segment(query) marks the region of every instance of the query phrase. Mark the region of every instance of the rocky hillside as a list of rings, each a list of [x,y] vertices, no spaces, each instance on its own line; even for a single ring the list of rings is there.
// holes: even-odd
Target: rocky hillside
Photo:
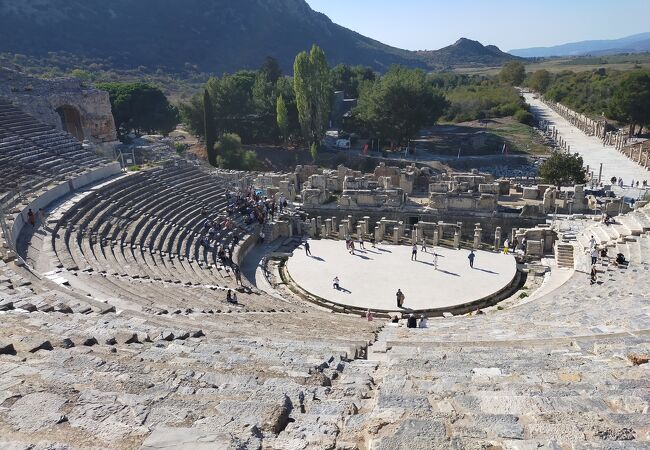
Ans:
[[[461,66],[499,66],[511,60],[519,58],[504,52],[494,45],[483,46],[480,42],[464,38],[461,38],[452,45],[433,51],[423,51],[417,52],[418,56],[432,68],[443,69]]]
[[[39,56],[52,52],[66,52],[85,57],[110,59],[114,67],[125,68],[144,66],[177,70],[189,64],[197,66],[200,70],[219,73],[244,68],[258,67],[267,55],[275,56],[287,71],[291,69],[296,54],[316,43],[324,49],[332,65],[340,62],[369,65],[380,71],[392,64],[424,66],[413,53],[388,46],[335,24],[324,15],[313,11],[304,0],[113,0],[109,2],[102,0],[0,0],[0,51]]]
[[[381,72],[394,63],[412,67],[437,68],[458,65],[499,65],[511,57],[494,47],[484,47],[478,42],[462,39],[452,46],[433,52],[413,52],[391,47],[333,23],[328,17],[311,9],[305,0],[0,0],[0,52],[17,53],[35,57],[52,56],[52,52],[69,54],[86,59],[101,59],[117,69],[136,68],[140,66],[174,72],[192,67],[204,72],[220,73],[258,67],[267,55],[277,58],[287,73],[291,71],[295,55],[315,43],[324,49],[332,65],[342,63],[368,65]]]

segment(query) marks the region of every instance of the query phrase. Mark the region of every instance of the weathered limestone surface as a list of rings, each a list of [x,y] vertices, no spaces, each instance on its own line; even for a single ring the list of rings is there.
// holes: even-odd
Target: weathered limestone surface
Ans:
[[[108,93],[82,84],[80,80],[68,78],[60,78],[52,80],[44,80],[33,78],[10,69],[0,68],[0,96],[13,102],[22,109],[39,120],[63,131],[61,118],[55,109],[66,106],[74,107],[80,115],[84,138],[94,143],[112,143],[117,140],[117,136]]]

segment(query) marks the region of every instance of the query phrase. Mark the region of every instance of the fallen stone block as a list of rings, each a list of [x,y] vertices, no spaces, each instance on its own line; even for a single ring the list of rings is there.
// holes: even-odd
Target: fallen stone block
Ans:
[[[0,355],[15,355],[16,351],[12,343],[0,343]]]
[[[19,341],[18,340],[15,344],[16,349],[21,352],[25,352],[34,353],[40,350],[46,350],[48,351],[53,350],[53,347],[49,340],[44,339],[33,336],[22,337]]]

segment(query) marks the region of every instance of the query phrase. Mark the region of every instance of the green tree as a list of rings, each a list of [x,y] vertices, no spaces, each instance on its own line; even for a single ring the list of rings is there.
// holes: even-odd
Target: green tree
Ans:
[[[327,122],[331,107],[332,90],[330,76],[330,71],[324,53],[318,46],[314,45],[309,53],[302,52],[297,55],[294,64],[294,88],[299,119],[303,133],[308,142],[319,144],[325,135]]]
[[[289,124],[288,111],[283,96],[279,95],[277,99],[276,112],[276,116],[277,124],[281,134],[282,138],[286,143],[287,138],[288,140]]]
[[[389,139],[395,144],[400,145],[405,143],[419,132],[423,126],[434,124],[442,115],[448,105],[445,97],[428,82],[425,73],[420,70],[413,70],[398,66],[393,66],[383,77],[376,81],[364,83],[361,89],[358,105],[353,111],[354,119],[360,123],[364,129],[384,139]]]
[[[560,187],[569,184],[582,184],[586,182],[586,174],[582,157],[577,154],[568,154],[560,151],[556,151],[540,166],[540,176],[548,182]]]
[[[639,132],[641,132],[644,126],[650,125],[650,71],[637,71],[627,74],[615,89],[612,97],[609,110],[612,117],[630,124],[630,135],[634,134],[637,126],[641,126]]]
[[[218,166],[225,169],[244,170],[250,171],[256,169],[258,165],[256,154],[252,151],[244,151],[242,148],[241,138],[237,135],[232,133],[225,133],[215,145],[215,149],[218,154]]]
[[[318,154],[318,144],[314,142],[313,142],[310,147],[310,154],[312,158],[312,162],[315,162],[317,158]]]
[[[528,84],[532,89],[543,94],[546,92],[551,83],[551,74],[546,70],[542,69],[536,71],[530,75],[530,78]]]
[[[217,165],[217,155],[215,146],[216,142],[216,128],[212,102],[210,95],[206,88],[204,91],[203,103],[204,113],[204,134],[208,159],[209,164],[216,168]]]
[[[339,64],[332,69],[332,81],[334,90],[344,92],[345,98],[358,98],[360,86],[364,81],[375,81],[377,76],[371,68],[362,66],[350,66],[343,64]]]
[[[282,77],[282,70],[277,60],[271,56],[267,56],[259,71],[259,72],[264,73],[267,79],[270,82],[275,85],[277,83],[278,79]]]
[[[510,61],[504,65],[499,75],[502,82],[508,84],[515,86],[520,86],[525,78],[525,66],[521,62],[517,61]]]
[[[175,129],[179,122],[179,114],[177,109],[169,103],[166,97],[160,89],[145,83],[115,83],[97,84],[98,88],[108,91],[112,110],[118,132],[122,138],[131,132],[151,134],[156,133],[167,134]]]

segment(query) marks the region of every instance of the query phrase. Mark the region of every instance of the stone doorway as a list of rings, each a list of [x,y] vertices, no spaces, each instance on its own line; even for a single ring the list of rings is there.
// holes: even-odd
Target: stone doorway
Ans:
[[[83,129],[81,123],[81,117],[78,109],[72,106],[67,105],[57,108],[56,110],[60,117],[62,125],[64,130],[74,136],[77,140],[82,141],[84,140],[84,136]]]

